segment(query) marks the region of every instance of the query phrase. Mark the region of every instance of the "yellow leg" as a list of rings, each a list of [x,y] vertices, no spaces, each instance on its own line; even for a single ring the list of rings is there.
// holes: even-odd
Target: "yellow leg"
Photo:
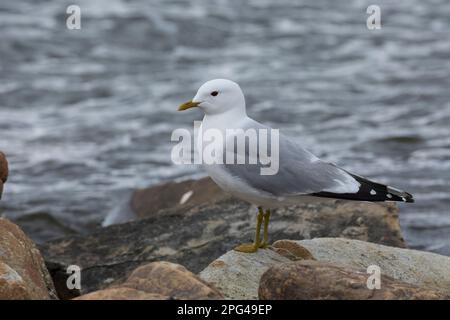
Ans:
[[[269,208],[263,216],[264,218],[263,241],[260,245],[260,248],[266,248],[268,245],[268,229],[271,212]]]
[[[257,223],[256,225],[255,238],[253,243],[245,243],[238,246],[233,250],[235,250],[240,252],[251,253],[256,252],[260,246],[261,244],[260,233],[261,225],[263,220],[264,214],[262,207],[258,207]]]

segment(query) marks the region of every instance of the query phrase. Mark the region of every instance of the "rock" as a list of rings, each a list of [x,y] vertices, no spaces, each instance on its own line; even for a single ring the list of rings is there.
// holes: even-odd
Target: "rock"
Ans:
[[[110,288],[108,289],[100,290],[89,293],[78,297],[73,300],[167,300],[170,298],[159,294],[149,293],[129,288]]]
[[[61,220],[55,217],[51,214],[46,212],[36,212],[17,217],[13,221],[22,228],[21,229],[28,235],[35,235],[39,234],[39,239],[34,241],[38,244],[51,240],[61,238],[65,236],[72,235],[76,234],[76,230],[72,229],[64,224]]]
[[[138,219],[155,218],[167,215],[174,212],[183,212],[195,207],[207,204],[212,204],[218,201],[228,199],[232,199],[230,195],[224,192],[209,178],[203,178],[198,180],[187,180],[180,182],[171,182],[161,184],[147,188],[135,190],[131,195],[130,200],[122,203],[111,211],[102,223],[104,227],[119,223],[122,223]]]
[[[44,261],[39,251],[34,244],[22,231],[18,226],[5,219],[0,218],[0,300],[5,299],[57,299],[56,292],[53,286],[52,280],[45,266]]]
[[[298,236],[288,238],[305,239],[327,236],[334,237],[343,237],[401,247],[406,247],[401,231],[398,216],[398,209],[394,203],[373,203],[337,200],[333,201],[325,201],[277,209],[271,219],[271,233],[284,232]],[[229,208],[239,204],[238,214],[241,218],[246,218],[249,225],[253,226],[256,209],[249,204],[234,198],[220,189],[210,178],[206,177],[198,180],[191,180],[175,183],[169,183],[135,191],[131,200],[131,208],[138,218],[154,218],[165,217],[169,215],[183,215],[188,212],[220,210],[228,214]]]
[[[291,261],[289,259],[271,250],[265,249],[253,254],[248,254],[234,251],[230,251],[220,257],[207,266],[204,270],[200,272],[199,277],[212,284],[228,299],[258,299],[258,289],[259,281],[262,275],[269,267]]]
[[[165,300],[169,299],[188,300],[224,299],[219,291],[180,265],[162,261],[148,264],[142,266],[133,271],[126,281],[122,284],[105,289],[92,292],[81,296],[75,299],[82,300]]]
[[[154,262],[140,267],[133,271],[129,278],[120,286],[134,289],[146,292],[159,294],[165,296],[169,296],[175,299],[203,300],[212,299],[224,299],[219,291],[192,273],[182,266],[177,264],[161,261],[163,262]]]
[[[0,150],[0,200],[1,198],[3,189],[3,185],[7,180],[9,171],[8,170],[8,163],[4,154]]]
[[[227,299],[257,299],[260,280],[264,273],[263,281],[259,290],[259,297],[270,299],[283,298],[294,299],[306,297],[317,299],[331,298],[380,299],[422,299],[445,298],[450,296],[450,258],[432,253],[386,246],[355,240],[336,238],[319,238],[311,240],[294,241],[288,240],[281,240],[274,243],[271,249],[259,250],[255,253],[247,254],[230,251],[214,261],[199,274],[202,279],[213,284]],[[375,293],[367,292],[366,282],[369,276],[366,268],[372,265],[379,266],[381,270],[383,291]],[[297,289],[293,288],[300,283],[303,287]]]
[[[309,300],[313,299],[362,300],[423,300],[450,299],[450,295],[446,295],[441,292],[420,287],[405,283],[385,275],[380,275],[380,289],[370,289],[366,286],[369,275],[365,270],[356,270],[324,262],[308,260],[299,261],[281,264],[269,268],[261,277],[259,288],[259,298],[263,300]]]
[[[379,267],[382,275],[388,276],[406,283],[433,290],[437,290],[441,291],[445,294],[450,295],[450,257],[428,252],[399,248],[392,247],[360,241],[338,238],[316,238],[318,239],[295,241],[278,241],[273,244],[273,247],[290,251],[294,255],[292,248],[296,246],[300,247],[305,250],[309,251],[316,260],[360,270],[367,270],[368,266],[375,265]]]
[[[222,191],[210,178],[204,178],[197,180],[188,180],[181,182],[171,182],[154,186],[148,188],[136,190],[132,195],[130,204],[133,212],[140,218],[154,217],[159,215],[166,215],[168,211],[175,212],[173,211],[181,212],[189,210],[191,208],[213,203],[223,200],[231,198],[231,196]]]
[[[214,186],[209,178],[194,182],[186,182],[157,187],[136,193],[132,202],[139,215],[146,218],[140,220],[98,229],[87,235],[75,235],[52,241],[42,245],[41,249],[58,290],[59,296],[73,296],[73,292],[64,292],[67,266],[73,264],[79,265],[83,270],[83,282],[81,294],[109,287],[112,284],[122,283],[128,274],[141,265],[149,262],[163,260],[182,264],[196,273],[202,270],[213,260],[240,243],[251,241],[254,235],[256,209],[248,204],[230,197]],[[328,236],[353,238],[401,247],[405,245],[400,231],[397,208],[393,205],[337,201],[302,205],[278,210],[272,215],[270,227],[270,241],[282,239],[305,239]],[[194,189],[190,198],[183,195]],[[180,197],[186,201],[180,206]]]
[[[309,251],[303,247],[298,245],[296,242],[288,240],[278,240],[275,247],[270,248],[279,254],[288,258],[293,261],[298,260],[316,260]]]

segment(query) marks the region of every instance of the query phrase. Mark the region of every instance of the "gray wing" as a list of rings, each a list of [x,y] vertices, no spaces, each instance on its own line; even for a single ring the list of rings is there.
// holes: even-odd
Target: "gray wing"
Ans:
[[[234,164],[224,165],[227,172],[234,176],[239,178],[252,187],[280,197],[286,196],[310,194],[322,192],[343,193],[354,193],[358,192],[360,184],[352,175],[332,164],[322,161],[287,137],[280,135],[279,140],[279,161],[278,172],[273,175],[261,175],[261,167],[266,167],[259,164]],[[250,121],[244,130],[251,128],[258,130],[264,129],[268,130],[272,129],[255,121]],[[274,148],[270,143],[270,133],[268,140],[269,156]],[[248,149],[246,148],[246,156],[248,156]],[[233,152],[237,153],[236,148]]]
[[[277,173],[273,175],[261,175],[261,164],[253,164],[224,165],[225,170],[230,174],[240,179],[250,186],[278,197],[301,195],[309,195],[321,197],[366,201],[393,201],[414,202],[413,196],[409,193],[386,185],[375,182],[351,173],[332,164],[322,161],[306,150],[301,147],[294,141],[287,137],[280,135],[279,140],[279,168]],[[251,128],[258,130],[262,129],[270,130],[270,128],[250,119],[244,130]],[[268,149],[274,149],[270,143]],[[248,149],[244,150],[248,157]]]

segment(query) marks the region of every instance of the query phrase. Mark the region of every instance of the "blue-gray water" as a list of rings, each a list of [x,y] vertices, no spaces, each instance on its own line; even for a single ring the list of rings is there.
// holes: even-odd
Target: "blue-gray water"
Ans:
[[[225,77],[239,82],[246,95],[250,115],[291,135],[316,154],[358,173],[412,192],[418,202],[412,205],[401,205],[401,224],[409,246],[450,254],[450,4],[447,0],[423,1],[376,1],[382,11],[382,30],[369,31],[366,27],[366,9],[373,1],[317,1],[221,0],[186,1],[174,0],[135,1],[103,0],[51,1],[21,0],[0,3],[0,149],[6,152],[10,160],[11,174],[0,208],[2,214],[21,223],[36,241],[42,241],[71,232],[84,232],[101,223],[104,217],[125,201],[133,189],[200,173],[199,167],[173,166],[170,160],[170,133],[176,127],[191,127],[193,120],[202,118],[198,111],[179,113],[175,111],[178,104],[192,97],[200,84],[212,78]],[[65,11],[69,4],[78,4],[82,11],[82,30],[66,30]]]

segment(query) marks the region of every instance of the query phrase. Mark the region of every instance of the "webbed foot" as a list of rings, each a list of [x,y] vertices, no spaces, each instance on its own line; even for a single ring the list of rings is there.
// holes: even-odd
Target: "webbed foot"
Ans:
[[[244,243],[234,248],[235,251],[247,253],[253,253],[257,251],[259,246],[254,243]]]

